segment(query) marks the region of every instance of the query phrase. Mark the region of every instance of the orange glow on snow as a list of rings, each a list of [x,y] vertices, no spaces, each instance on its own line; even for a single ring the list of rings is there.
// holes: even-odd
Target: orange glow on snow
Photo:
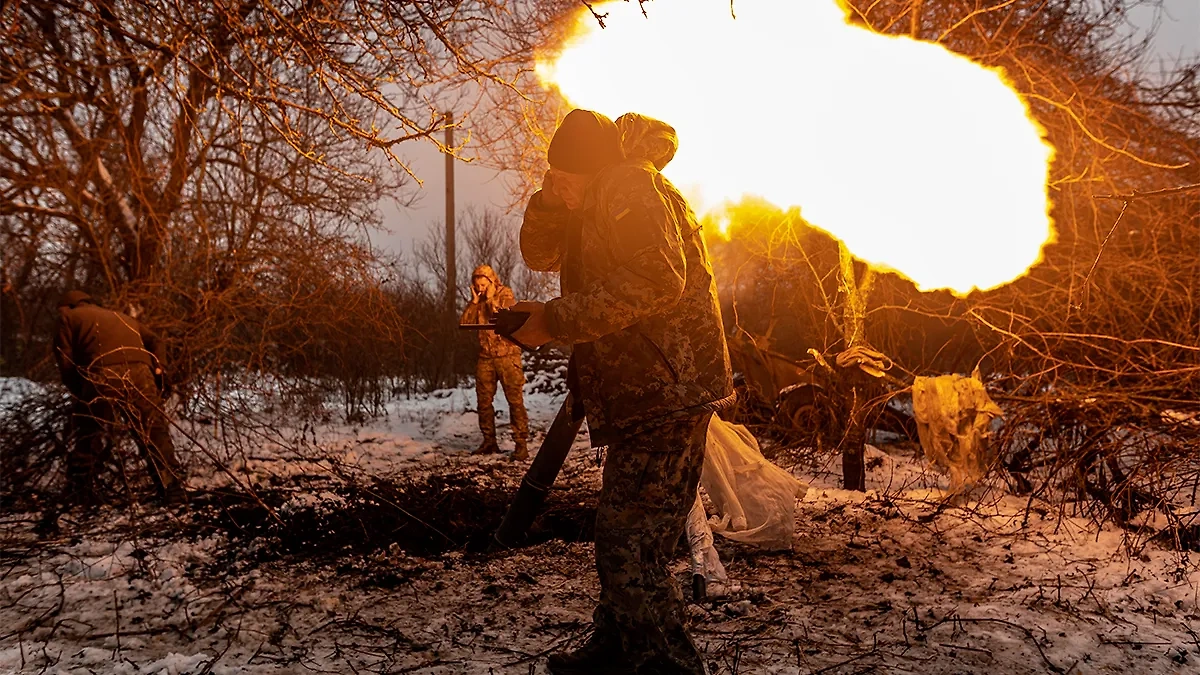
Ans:
[[[856,257],[911,279],[923,290],[947,288],[959,294],[1000,286],[1020,276],[1040,259],[1042,247],[1053,239],[1046,185],[1052,151],[1023,101],[998,73],[932,43],[881,35],[848,23],[836,0],[738,0],[731,18],[729,0],[654,0],[643,17],[637,2],[614,2],[593,6],[607,16],[603,30],[585,8],[577,16],[569,39],[559,52],[540,54],[537,71],[544,84],[556,87],[572,105],[596,110],[614,118],[629,110],[661,119],[677,128],[680,150],[664,173],[690,196],[699,213],[709,213],[746,196],[758,196],[783,209],[799,206],[805,220],[841,239]]]

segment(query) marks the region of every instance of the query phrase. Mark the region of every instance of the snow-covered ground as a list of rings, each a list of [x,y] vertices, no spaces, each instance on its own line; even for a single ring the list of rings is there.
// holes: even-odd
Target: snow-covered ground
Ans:
[[[317,457],[336,463],[340,469],[378,476],[445,465],[468,454],[481,443],[473,389],[460,388],[394,400],[387,405],[385,414],[359,425],[331,424],[298,428],[276,422],[268,428],[256,429],[254,435],[228,443],[223,429],[205,425],[182,425],[184,437],[177,445],[184,448],[199,445],[205,447],[204,453],[195,453],[191,484],[201,487],[215,487],[230,484],[229,475],[213,470],[208,456],[220,458],[225,465],[251,477],[263,477],[322,470],[307,461]],[[535,445],[557,412],[563,396],[527,390],[525,398]],[[508,403],[500,392],[494,402],[497,413],[498,441],[503,451],[510,452],[513,448],[509,425]],[[581,433],[580,444],[586,445],[586,439]]]
[[[0,672],[200,674],[332,672],[545,673],[545,654],[585,639],[597,590],[589,544],[556,539],[514,552],[482,554],[456,547],[418,557],[397,544],[299,554],[260,555],[276,543],[268,535],[240,536],[235,525],[210,526],[221,512],[210,505],[176,513],[137,507],[112,508],[89,520],[67,513],[62,536],[39,538],[31,532],[35,516],[11,517],[5,522],[0,580]],[[697,638],[715,673],[1200,673],[1200,572],[1193,557],[1134,541],[1117,529],[1096,526],[1024,497],[992,494],[980,500],[942,501],[942,482],[910,450],[868,451],[869,493],[843,492],[829,467],[797,466],[793,471],[812,487],[798,506],[793,551],[770,554],[717,538],[717,546],[739,590],[723,600],[691,606]],[[464,388],[390,404],[387,415],[360,425],[294,429],[282,422],[256,445],[248,438],[218,472],[201,455],[221,452],[221,430],[202,426],[180,429],[179,449],[192,453],[193,486],[222,491],[233,481],[262,488],[282,484],[291,497],[273,515],[285,522],[315,508],[337,509],[347,480],[413,481],[443,475],[491,490],[514,490],[526,465],[498,456],[478,458],[468,454],[478,443],[473,392]],[[569,505],[586,504],[600,480],[596,457],[581,439],[565,467],[557,499]],[[533,427],[546,428],[561,401],[551,394],[527,394]],[[502,448],[511,449],[503,400],[499,397]],[[314,541],[352,541],[354,533],[314,533]],[[304,452],[287,439],[309,438]],[[479,521],[494,521],[496,513],[478,513]]]

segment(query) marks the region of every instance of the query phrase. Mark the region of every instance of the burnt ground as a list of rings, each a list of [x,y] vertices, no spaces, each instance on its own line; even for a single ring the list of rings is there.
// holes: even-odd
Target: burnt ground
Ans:
[[[208,493],[197,497],[193,502],[192,535],[205,536],[218,532],[226,534],[232,546],[253,550],[260,561],[274,560],[331,563],[348,554],[367,554],[394,547],[414,556],[435,557],[453,550],[479,554],[487,551],[515,490],[505,485],[482,485],[471,474],[433,475],[412,483],[378,479],[368,484],[350,484],[327,488],[309,501],[297,501],[295,491],[279,489],[258,490],[254,496],[243,493]],[[592,541],[595,494],[560,490],[551,492],[542,515],[536,520],[525,543],[529,545],[556,539],[569,542]]]

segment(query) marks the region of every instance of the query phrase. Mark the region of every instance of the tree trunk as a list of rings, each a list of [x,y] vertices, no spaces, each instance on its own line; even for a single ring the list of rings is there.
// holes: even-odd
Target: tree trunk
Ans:
[[[864,453],[866,437],[866,424],[867,410],[866,401],[870,399],[865,380],[867,376],[856,366],[842,371],[849,384],[849,404],[846,409],[847,421],[847,430],[843,438],[842,453],[843,487],[848,490],[865,491],[865,470]]]
[[[845,415],[846,431],[842,440],[843,487],[848,490],[865,491],[865,475],[864,452],[866,433],[867,402],[870,398],[868,376],[856,366],[838,369],[847,403],[841,412]],[[840,278],[844,295],[843,330],[846,350],[865,343],[865,320],[866,302],[873,279],[873,273],[868,267],[861,280],[856,279],[852,257],[845,245],[839,242]]]

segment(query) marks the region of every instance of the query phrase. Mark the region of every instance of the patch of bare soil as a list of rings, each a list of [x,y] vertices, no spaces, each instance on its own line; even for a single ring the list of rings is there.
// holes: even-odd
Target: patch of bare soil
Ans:
[[[394,547],[416,556],[436,556],[449,551],[486,552],[514,491],[507,484],[481,484],[475,474],[432,475],[414,483],[377,479],[368,484],[335,485],[314,495],[279,489],[259,490],[255,498],[243,493],[210,493],[197,497],[192,521],[195,534],[224,533],[239,550],[252,551],[258,560],[307,560],[328,563],[348,554],[366,554]],[[571,542],[592,540],[594,509],[592,495],[570,494],[569,500],[560,489],[549,496],[546,510],[529,534],[529,545],[555,539]]]

